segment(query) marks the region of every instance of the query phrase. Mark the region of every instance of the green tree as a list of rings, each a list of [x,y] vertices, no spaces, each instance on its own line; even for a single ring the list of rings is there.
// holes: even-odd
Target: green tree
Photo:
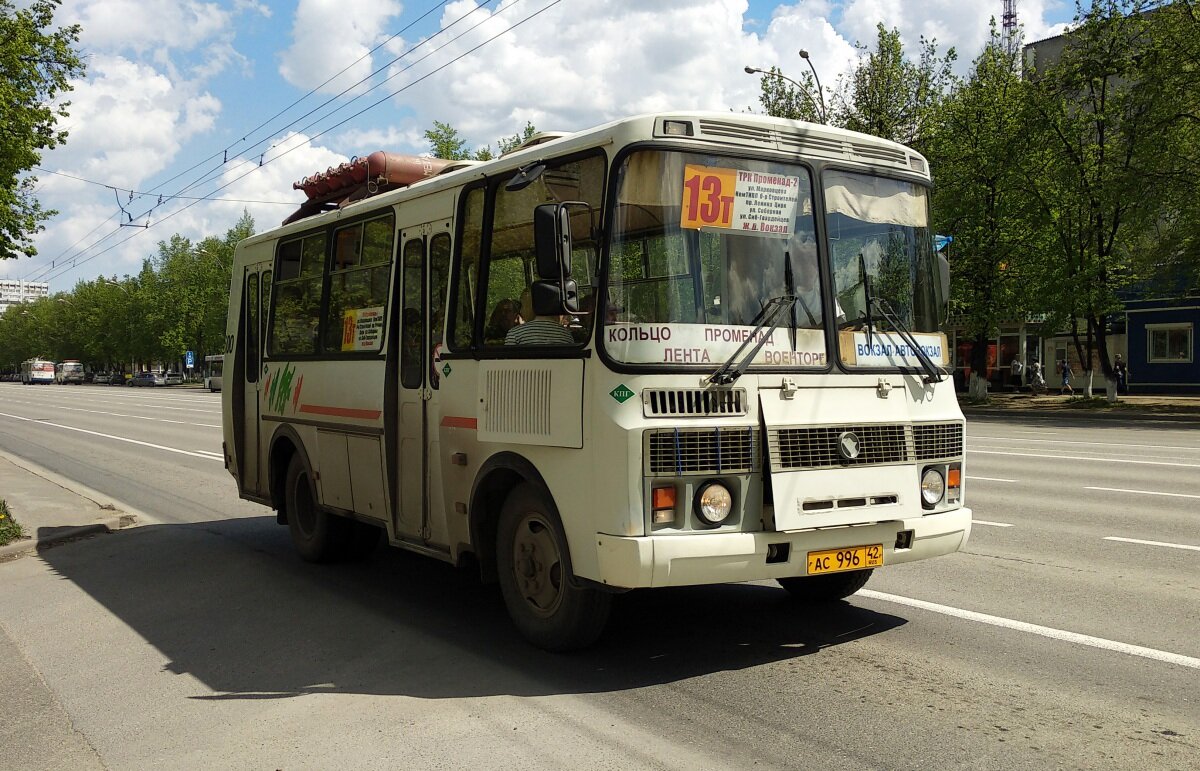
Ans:
[[[1174,121],[1171,97],[1150,75],[1146,62],[1152,39],[1147,33],[1151,20],[1143,13],[1155,4],[1144,1],[1098,0],[1079,16],[1079,26],[1070,33],[1061,57],[1032,72],[1030,94],[1036,121],[1031,127],[1037,174],[1030,176],[1030,189],[1036,194],[1041,222],[1051,236],[1044,297],[1055,316],[1067,319],[1079,360],[1090,379],[1094,353],[1110,382],[1113,377],[1107,343],[1110,316],[1122,307],[1117,292],[1137,279],[1133,249],[1144,246],[1160,224],[1165,205],[1163,191],[1147,184],[1147,170],[1162,168],[1163,140]]]
[[[35,197],[36,178],[22,175],[40,162],[40,151],[53,148],[66,139],[67,132],[56,128],[58,118],[66,116],[69,103],[58,100],[61,93],[71,90],[70,80],[84,74],[84,66],[75,49],[79,32],[78,25],[51,30],[54,13],[61,0],[33,0],[18,7],[8,0],[0,0],[0,166],[0,259],[36,254],[30,238],[42,228],[41,223],[56,212],[42,209]]]
[[[844,90],[848,95],[837,100],[834,122],[849,129],[885,138],[921,149],[921,145],[929,136],[936,118],[936,110],[955,81],[951,69],[957,55],[953,48],[948,49],[944,57],[938,57],[936,40],[920,39],[920,57],[913,63],[905,54],[898,29],[888,30],[880,23],[875,49],[870,51],[864,44],[855,43],[864,56],[851,74]]]
[[[824,122],[820,102],[821,96],[811,72],[802,72],[799,81],[793,82],[775,66],[760,78],[760,103],[766,114],[772,116],[818,123]]]
[[[935,179],[933,207],[937,232],[952,234],[952,308],[973,341],[971,394],[978,399],[986,395],[987,345],[1002,320],[1028,313],[1041,286],[1040,255],[1045,253],[1036,229],[1030,229],[1030,199],[1023,159],[1028,152],[1024,84],[1019,73],[1019,46],[1008,46],[992,20],[990,40],[975,61],[967,78],[939,107],[927,147]]]
[[[434,157],[450,160],[491,160],[513,149],[536,134],[536,130],[532,123],[528,121],[522,131],[509,137],[502,137],[497,141],[498,153],[493,153],[490,144],[471,152],[467,149],[466,142],[452,125],[435,120],[433,129],[426,130],[424,135],[430,146],[431,153]]]

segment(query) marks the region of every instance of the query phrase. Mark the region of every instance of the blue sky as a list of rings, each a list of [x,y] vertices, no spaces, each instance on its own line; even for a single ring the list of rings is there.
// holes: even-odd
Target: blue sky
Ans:
[[[989,18],[1002,14],[1002,0],[559,0],[62,0],[59,21],[80,23],[89,72],[70,95],[69,142],[45,156],[38,172],[40,200],[60,212],[37,237],[37,257],[0,262],[0,277],[50,282],[51,291],[68,291],[80,280],[135,273],[160,242],[178,233],[193,239],[222,234],[248,209],[260,231],[279,223],[302,197],[291,183],[313,172],[375,150],[417,153],[428,151],[422,133],[436,120],[451,123],[476,147],[518,132],[528,121],[546,130],[578,130],[630,113],[685,108],[721,110],[757,108],[758,79],[744,74],[745,65],[799,72],[803,65],[796,52],[805,47],[828,87],[854,65],[854,41],[873,43],[876,23],[898,28],[912,52],[921,34],[957,48],[963,73],[986,40]],[[1017,11],[1028,41],[1058,33],[1075,13],[1072,1],[1018,0]]]

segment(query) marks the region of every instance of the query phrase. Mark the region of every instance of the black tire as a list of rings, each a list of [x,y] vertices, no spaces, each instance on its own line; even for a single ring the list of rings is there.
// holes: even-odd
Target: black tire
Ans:
[[[289,528],[294,545],[301,558],[309,562],[320,563],[334,561],[345,558],[354,522],[322,511],[318,505],[308,469],[299,454],[294,454],[289,464],[285,482],[284,497]]]
[[[864,587],[872,573],[872,569],[826,574],[824,575],[780,578],[776,581],[795,598],[802,601],[813,603],[831,602],[843,599],[852,595]]]
[[[500,586],[509,614],[517,628],[528,641],[545,650],[560,652],[583,648],[594,642],[604,630],[611,609],[612,595],[593,588],[577,584],[571,571],[569,552],[559,517],[547,494],[533,484],[525,483],[516,487],[507,497],[500,516],[497,541],[497,565]]]

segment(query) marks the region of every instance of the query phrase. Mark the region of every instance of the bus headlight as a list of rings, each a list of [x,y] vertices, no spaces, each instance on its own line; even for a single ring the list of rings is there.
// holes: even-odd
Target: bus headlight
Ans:
[[[729,516],[732,510],[732,496],[729,490],[723,485],[717,482],[707,482],[698,489],[694,501],[694,511],[701,521],[706,525],[715,527],[721,525]]]
[[[927,508],[932,508],[943,499],[945,491],[945,480],[940,470],[930,467],[925,470],[921,479],[921,494],[923,506]]]

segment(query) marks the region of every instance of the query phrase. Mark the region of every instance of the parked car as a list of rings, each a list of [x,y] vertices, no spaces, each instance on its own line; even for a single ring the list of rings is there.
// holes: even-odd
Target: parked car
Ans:
[[[166,386],[166,380],[164,374],[146,371],[135,374],[128,384],[136,387],[145,386]]]
[[[165,385],[182,385],[184,381],[182,374],[178,372],[169,371],[164,374]]]
[[[110,381],[110,385],[119,386],[125,385],[127,381],[126,375],[122,372],[114,372],[111,377]]]
[[[93,384],[109,384],[111,381],[113,376],[110,372],[96,372],[93,377]]]

